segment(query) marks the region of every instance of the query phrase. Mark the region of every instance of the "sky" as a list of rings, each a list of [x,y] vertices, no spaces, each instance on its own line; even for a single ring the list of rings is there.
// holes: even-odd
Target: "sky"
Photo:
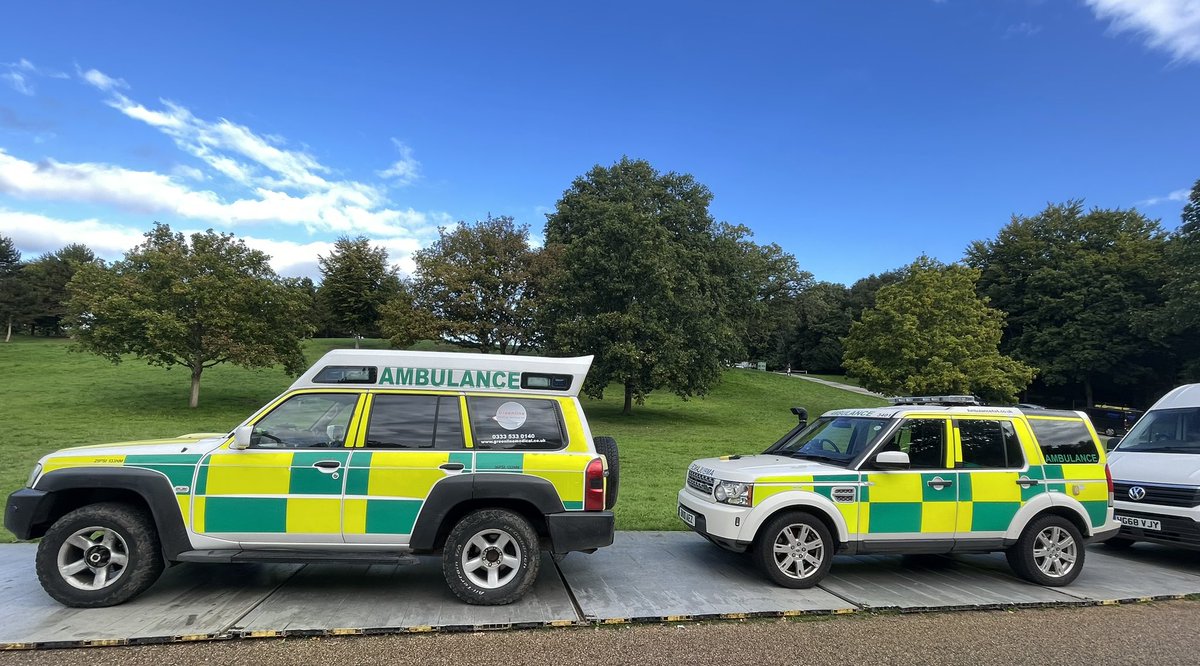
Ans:
[[[438,226],[510,214],[540,240],[548,213],[576,177],[626,156],[645,159],[661,171],[689,172],[714,193],[710,211],[717,220],[749,226],[760,243],[778,243],[819,280],[846,282],[910,263],[920,253],[955,262],[972,240],[993,237],[1013,214],[1034,215],[1048,203],[1083,198],[1089,206],[1136,208],[1174,229],[1189,188],[1200,176],[1200,0],[820,0],[734,3],[702,0],[592,3],[208,2],[190,3],[130,2],[9,3],[0,26],[0,229],[29,258],[81,241],[106,259],[119,259],[157,220],[182,231],[229,231],[269,254],[281,275],[319,277],[317,261],[340,235],[365,235],[387,249],[401,271],[411,271],[411,254],[437,237]]]

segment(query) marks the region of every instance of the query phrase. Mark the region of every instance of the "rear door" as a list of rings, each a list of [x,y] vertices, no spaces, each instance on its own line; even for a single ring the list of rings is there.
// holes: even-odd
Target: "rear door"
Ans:
[[[1026,499],[1027,492],[1036,492],[1036,486],[1021,481],[1022,477],[1028,478],[1029,469],[1017,429],[1012,419],[978,417],[954,418],[955,460],[959,471],[957,538],[964,548],[974,547],[979,548],[996,546],[993,542],[1001,540]]]

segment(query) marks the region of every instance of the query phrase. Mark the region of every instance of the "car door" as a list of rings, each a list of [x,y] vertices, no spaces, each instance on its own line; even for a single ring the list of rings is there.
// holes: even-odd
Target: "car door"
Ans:
[[[354,429],[364,396],[354,391],[304,391],[288,396],[254,419],[250,448],[235,451],[227,443],[201,461],[193,489],[192,527],[197,533],[250,547],[294,543],[340,543],[342,539],[342,493],[350,450],[346,447],[347,434]]]
[[[1001,540],[1023,503],[1023,491],[1030,487],[1019,482],[1028,468],[1016,427],[1011,419],[976,417],[953,419],[956,466],[958,470],[958,520],[956,536],[962,549],[977,549],[994,546],[994,542]]]
[[[864,532],[862,546],[863,552],[947,552],[953,547],[957,509],[956,473],[951,466],[950,425],[947,417],[916,417],[905,418],[877,451],[901,451],[909,455],[910,467],[903,470],[875,469],[869,459],[862,469],[867,484],[860,505],[860,529]]]
[[[401,392],[378,392],[370,396],[365,420],[350,456],[343,509],[343,539],[350,544],[385,544],[403,546],[409,543],[417,518],[434,486],[444,479],[472,473],[473,455],[464,436],[463,404],[460,395]]]

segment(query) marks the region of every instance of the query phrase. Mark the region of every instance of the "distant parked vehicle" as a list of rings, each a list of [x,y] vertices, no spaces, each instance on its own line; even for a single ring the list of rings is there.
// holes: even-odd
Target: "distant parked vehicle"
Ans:
[[[1127,407],[1121,407],[1106,405],[1097,405],[1085,410],[1092,422],[1094,427],[1098,432],[1108,436],[1121,436],[1127,433],[1136,421],[1141,417],[1144,412]]]

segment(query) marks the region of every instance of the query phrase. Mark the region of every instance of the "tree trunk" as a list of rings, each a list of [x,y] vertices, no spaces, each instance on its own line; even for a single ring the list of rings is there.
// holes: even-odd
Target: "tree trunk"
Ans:
[[[633,386],[631,382],[626,382],[624,388],[624,404],[622,414],[625,415],[630,415],[632,411],[633,390]]]
[[[1093,396],[1093,388],[1090,380],[1085,380],[1084,384],[1086,400],[1086,406],[1090,408],[1094,407]]]
[[[5,341],[7,343],[11,341],[12,329],[12,317],[10,316],[7,322],[7,329]]]
[[[191,389],[189,407],[194,409],[198,406],[198,402],[201,376],[203,369],[202,365],[197,365],[192,368],[191,381]]]

